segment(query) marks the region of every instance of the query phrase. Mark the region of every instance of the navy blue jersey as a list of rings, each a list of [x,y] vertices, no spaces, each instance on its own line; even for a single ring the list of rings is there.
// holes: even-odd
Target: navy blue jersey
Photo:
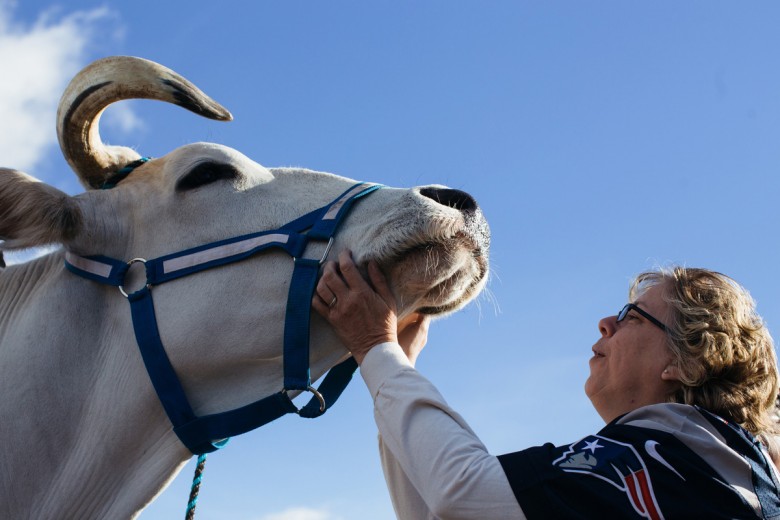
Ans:
[[[780,484],[777,472],[759,443],[742,428],[696,407],[676,404],[660,404],[642,408],[615,420],[595,435],[590,435],[572,444],[557,447],[550,444],[500,456],[499,460],[522,510],[530,520],[561,518],[602,519],[625,518],[672,519],[726,519],[751,518],[780,519]]]

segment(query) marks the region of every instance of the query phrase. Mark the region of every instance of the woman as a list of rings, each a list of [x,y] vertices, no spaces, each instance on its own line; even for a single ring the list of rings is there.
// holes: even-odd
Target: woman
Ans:
[[[383,468],[399,519],[620,518],[780,518],[780,478],[776,466],[778,425],[772,415],[778,394],[777,362],[772,340],[748,293],[728,277],[703,269],[677,268],[640,274],[630,289],[630,302],[617,315],[601,319],[585,391],[606,425],[600,432],[565,446],[546,445],[496,457],[490,454],[469,427],[413,365],[426,340],[429,319],[417,315],[398,324],[393,296],[377,265],[368,264],[369,285],[362,277],[347,251],[325,266],[312,304],[329,321],[361,366],[361,373],[374,399]]]

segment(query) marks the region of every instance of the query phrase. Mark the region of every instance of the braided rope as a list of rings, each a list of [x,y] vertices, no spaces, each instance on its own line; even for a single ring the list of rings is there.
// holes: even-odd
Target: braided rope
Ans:
[[[198,498],[199,491],[206,460],[206,454],[200,454],[198,457],[188,503],[185,518],[185,520],[194,520],[195,510]]]

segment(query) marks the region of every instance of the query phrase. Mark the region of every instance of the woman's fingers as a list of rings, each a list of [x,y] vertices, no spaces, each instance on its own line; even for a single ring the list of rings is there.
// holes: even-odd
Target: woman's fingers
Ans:
[[[315,294],[321,298],[323,302],[330,304],[336,296],[336,288],[341,281],[334,262],[326,262],[323,268],[323,273],[316,287]]]
[[[368,263],[368,273],[371,284],[371,287],[360,273],[352,258],[351,251],[345,250],[340,253],[338,267],[343,278],[344,283],[351,289],[358,291],[374,290],[391,308],[395,309],[395,299],[384,275],[379,268],[375,260]]]
[[[362,291],[370,288],[355,264],[350,250],[344,250],[339,255],[338,268],[345,284],[348,288],[357,291]]]
[[[384,275],[375,261],[371,261],[368,266],[368,272],[369,282],[364,279],[351,256],[351,251],[345,250],[340,253],[338,263],[331,261],[326,262],[323,267],[323,272],[315,290],[315,300],[322,304],[322,308],[332,308],[338,303],[339,299],[345,300],[352,294],[356,295],[360,294],[365,295],[376,293],[385,304],[394,312],[396,311],[395,298]]]
[[[368,268],[368,271],[371,282],[374,288],[379,295],[392,310],[396,310],[395,298],[387,282],[386,278],[379,268],[378,264],[374,261],[370,261]]]
[[[312,302],[313,308],[321,315],[326,318],[330,310],[338,304],[339,294],[345,298],[349,290],[341,277],[338,266],[334,261],[327,261],[323,267],[323,272],[317,284]]]
[[[315,294],[312,300],[312,306],[315,310],[317,312],[324,317],[326,317],[329,310],[328,304],[324,302],[324,300],[320,297],[318,293],[315,292]]]

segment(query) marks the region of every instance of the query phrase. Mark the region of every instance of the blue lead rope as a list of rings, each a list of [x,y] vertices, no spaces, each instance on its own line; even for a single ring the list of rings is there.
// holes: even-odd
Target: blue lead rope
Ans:
[[[204,471],[207,454],[202,454],[198,456],[189,499],[185,515],[185,520],[194,520],[195,510],[198,498],[199,490],[203,472]]]

